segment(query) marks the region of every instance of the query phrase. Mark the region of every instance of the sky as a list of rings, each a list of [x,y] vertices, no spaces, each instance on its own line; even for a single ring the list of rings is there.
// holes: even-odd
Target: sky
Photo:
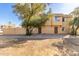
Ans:
[[[59,13],[68,14],[74,10],[74,8],[79,7],[79,4],[75,4],[69,3],[71,4],[67,3],[52,3],[54,4],[50,4],[49,8],[53,9],[52,10],[52,13]]]
[[[9,20],[12,24],[16,24],[16,26],[17,26],[21,25],[21,21],[18,17],[18,15],[17,17],[15,13],[13,13],[13,7],[12,9],[13,4],[11,3],[0,3],[0,25],[4,24],[8,24]],[[53,3],[49,4],[49,5],[47,9],[50,8],[52,9],[52,13],[60,13],[67,14],[73,11],[75,9],[73,8],[79,7],[79,4],[74,4],[60,3]]]
[[[4,24],[2,25],[7,24],[10,22],[13,24],[16,24],[16,26],[20,25],[21,21],[19,20],[18,15],[17,17],[15,13],[13,13],[13,7],[12,9],[13,4],[9,3],[0,3],[0,25]]]

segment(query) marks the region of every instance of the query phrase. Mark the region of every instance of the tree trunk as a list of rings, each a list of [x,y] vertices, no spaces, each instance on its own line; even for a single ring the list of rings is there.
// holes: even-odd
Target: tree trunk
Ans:
[[[32,35],[33,28],[31,26],[29,29],[29,35]]]
[[[38,34],[39,34],[43,33],[41,31],[41,27],[38,27]]]
[[[79,27],[78,25],[77,28],[75,30],[75,35],[77,35],[77,31]]]
[[[77,30],[75,30],[74,33],[75,37],[77,34]]]
[[[24,35],[29,35],[29,30],[27,26],[26,30],[26,34]]]
[[[29,27],[31,28],[27,27],[26,30],[26,35],[32,35],[33,28]]]
[[[71,35],[75,35],[75,31],[74,26],[73,24],[71,31]]]

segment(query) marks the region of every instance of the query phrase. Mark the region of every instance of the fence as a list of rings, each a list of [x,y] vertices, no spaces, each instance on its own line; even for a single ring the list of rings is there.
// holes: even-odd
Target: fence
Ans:
[[[2,28],[3,33],[2,31],[0,34],[5,35],[22,35],[26,33],[26,30],[23,28],[15,27],[17,28]],[[37,29],[35,29],[34,28],[33,33],[37,33]]]

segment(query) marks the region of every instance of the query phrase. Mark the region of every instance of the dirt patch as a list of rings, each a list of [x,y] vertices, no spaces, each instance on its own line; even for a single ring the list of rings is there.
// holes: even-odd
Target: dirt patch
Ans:
[[[65,48],[64,48],[63,44],[63,40],[61,39],[48,39],[40,40],[36,40],[32,39],[34,40],[28,40],[22,41],[18,44],[15,44],[11,46],[3,48],[0,48],[0,55],[6,55],[11,56],[9,55],[16,56],[61,56],[66,55],[64,56],[72,55],[72,51]],[[73,55],[75,55],[74,53]]]

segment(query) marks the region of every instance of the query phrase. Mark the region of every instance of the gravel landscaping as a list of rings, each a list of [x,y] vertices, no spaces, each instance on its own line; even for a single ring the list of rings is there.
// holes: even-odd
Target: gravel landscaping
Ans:
[[[4,42],[7,42],[8,41],[9,42],[0,46],[0,55],[7,55],[8,56],[12,55],[12,56],[68,56],[68,55],[76,55],[76,54],[74,54],[74,53],[72,54],[72,51],[65,48],[64,48],[64,46],[63,46],[63,40],[62,39],[43,39],[43,40],[34,40],[34,39],[33,40],[24,40],[24,41],[19,41],[15,43],[12,43],[12,40],[11,41],[8,41],[8,40],[2,40],[2,43],[4,41]],[[13,41],[15,41],[14,39]],[[20,42],[19,44],[18,42]],[[17,43],[18,43],[18,44]],[[9,45],[9,46],[8,46]],[[1,47],[2,46],[2,47]]]
[[[19,55],[20,57],[20,55],[25,56],[48,56],[61,55],[61,52],[60,53],[59,48],[61,50],[60,47],[62,46],[57,46],[59,47],[55,46],[60,43],[62,44],[62,42],[63,42],[61,38],[60,40],[54,39],[46,39],[42,40],[25,40],[25,41],[18,44],[15,43],[15,44],[8,47],[7,47],[2,48],[1,46],[0,51],[0,55],[17,55],[15,56]]]
[[[13,55],[11,56],[79,56],[79,53],[72,49],[68,49],[68,45],[69,46],[67,42],[63,43],[65,42],[63,40],[65,39],[59,38],[45,39],[41,38],[43,39],[20,39],[22,38],[17,39],[3,38],[4,39],[0,39],[0,55],[6,55],[4,56],[8,55],[7,56]],[[69,37],[67,36],[63,38]],[[68,41],[69,43],[69,40]]]

